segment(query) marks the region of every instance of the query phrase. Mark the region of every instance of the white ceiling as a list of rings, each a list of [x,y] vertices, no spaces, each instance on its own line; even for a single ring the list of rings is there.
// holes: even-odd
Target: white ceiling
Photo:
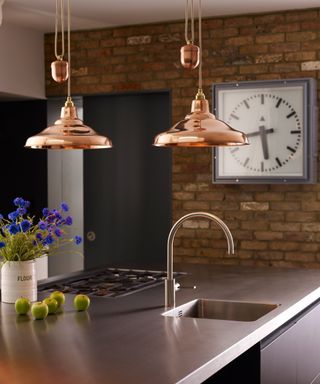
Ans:
[[[71,3],[72,29],[90,29],[115,26],[151,23],[183,19],[185,0],[89,0],[73,0]],[[234,15],[296,9],[303,9],[315,7],[319,7],[320,3],[319,0],[210,0],[202,0],[202,12],[205,17],[213,16]],[[5,0],[3,8],[3,22],[15,24],[45,32],[52,32],[54,28],[55,0]]]

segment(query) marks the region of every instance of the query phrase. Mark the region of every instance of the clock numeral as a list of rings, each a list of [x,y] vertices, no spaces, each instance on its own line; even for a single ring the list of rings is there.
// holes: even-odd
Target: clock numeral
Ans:
[[[261,104],[264,104],[264,94],[261,94]]]
[[[286,148],[293,153],[297,152],[296,151],[295,149],[289,146],[286,147]]]
[[[249,158],[247,158],[244,163],[244,167],[245,166],[248,164],[249,160]]]
[[[230,116],[237,120],[239,120],[239,117],[233,114],[230,115]]]
[[[250,106],[246,100],[244,100],[244,103],[248,110],[249,108],[250,110]]]
[[[265,121],[265,117],[264,119],[263,115],[260,119],[260,121]]]
[[[264,172],[264,162],[261,162],[261,171]]]
[[[297,112],[293,111],[285,117],[288,119],[293,116],[297,114],[295,113]]]
[[[278,157],[275,158],[275,159],[278,165],[281,166],[282,166],[282,164]]]
[[[239,147],[236,147],[230,150],[232,151],[229,152],[234,153],[239,150]]]
[[[302,132],[298,130],[293,130],[289,132],[292,134],[299,134]]]

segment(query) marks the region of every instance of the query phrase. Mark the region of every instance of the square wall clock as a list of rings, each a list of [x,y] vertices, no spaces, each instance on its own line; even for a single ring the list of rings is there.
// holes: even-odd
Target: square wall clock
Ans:
[[[297,79],[262,81],[248,81],[244,82],[215,84],[213,88],[213,105],[216,118],[224,121],[232,127],[245,133],[250,143],[249,145],[238,147],[218,147],[213,149],[213,183],[316,183],[317,155],[317,127],[316,80],[312,78]]]

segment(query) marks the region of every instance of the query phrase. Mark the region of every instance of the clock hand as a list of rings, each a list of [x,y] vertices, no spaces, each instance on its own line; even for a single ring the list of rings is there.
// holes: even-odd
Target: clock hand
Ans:
[[[260,126],[259,129],[260,136],[262,147],[264,158],[266,160],[270,159],[269,158],[268,144],[267,139],[267,131],[265,128],[265,126]]]
[[[259,136],[261,135],[260,129],[259,131],[255,131],[250,133],[246,133],[247,138],[248,137]],[[269,133],[273,133],[274,131],[274,129],[272,128],[268,129],[266,129],[264,130],[266,134]]]

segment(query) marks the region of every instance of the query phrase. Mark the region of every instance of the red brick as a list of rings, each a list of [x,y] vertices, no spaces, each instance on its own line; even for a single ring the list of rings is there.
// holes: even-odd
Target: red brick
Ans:
[[[296,232],[301,230],[301,224],[299,223],[270,223],[270,227],[272,231],[277,231],[288,232],[293,231],[291,232]]]
[[[300,43],[298,42],[284,42],[286,43],[281,43],[273,44],[272,46],[272,50],[275,54],[276,53],[295,52],[300,50]]]
[[[300,29],[304,30],[305,29],[302,25],[300,28],[300,23],[296,23],[282,24],[283,23],[276,25],[272,28],[272,32],[274,33],[283,32],[295,32],[300,30]]]
[[[257,241],[241,241],[241,249],[256,250],[264,250],[268,248],[268,244],[267,242]]]
[[[280,192],[261,192],[255,194],[255,200],[258,201],[283,201],[285,197],[285,194]]]
[[[279,241],[278,241],[274,241],[270,242],[270,248],[271,250],[286,251],[291,251],[300,249],[300,243],[298,242]]]
[[[256,36],[256,43],[261,44],[267,44],[271,43],[271,44],[283,42],[285,39],[285,35],[282,33],[278,33],[280,34],[274,34],[266,35]]]
[[[286,252],[285,255],[285,260],[293,261],[297,261],[310,262],[315,261],[315,257],[314,253],[310,253],[302,252],[298,251],[300,252]]]
[[[283,239],[283,233],[281,232],[263,231],[256,231],[255,230],[254,235],[257,240],[279,240]]]
[[[268,52],[268,45],[266,44],[262,45],[262,44],[250,45],[241,46],[240,49],[240,54],[259,54]]]
[[[283,60],[283,55],[279,53],[277,54],[268,54],[260,55],[256,57],[255,61],[257,64],[262,63],[272,63],[279,62]]]
[[[256,65],[252,65],[240,66],[239,71],[240,69],[240,74],[250,74],[267,73],[268,71],[268,66],[266,65],[258,64]]]
[[[297,32],[287,33],[286,36],[286,40],[290,42],[308,41],[308,42],[317,38],[317,34],[316,32],[308,31],[300,31],[302,32]]]
[[[288,22],[297,21],[311,20],[315,20],[318,18],[318,14],[316,10],[298,10],[300,11],[296,11],[286,12],[286,19]]]
[[[264,211],[269,210],[269,202],[241,202],[240,204],[240,208],[241,210],[258,211]]]
[[[198,192],[196,196],[197,201],[198,200],[205,201],[220,201],[224,199],[224,193],[222,192]]]
[[[253,44],[253,37],[251,36],[238,36],[240,37],[235,37],[229,38],[225,40],[225,43],[228,47],[228,45],[235,46],[242,46],[250,44]]]
[[[231,26],[235,27],[242,26],[246,26],[252,24],[253,24],[253,18],[251,17],[242,16],[238,17],[226,18],[224,22],[225,26],[229,27]]]
[[[285,61],[298,61],[311,60],[315,60],[316,58],[316,52],[309,51],[305,52],[303,52],[299,51],[301,52],[296,52],[286,53],[285,56]]]
[[[276,13],[274,14],[270,14],[259,16],[254,17],[254,23],[258,25],[265,24],[283,24],[285,20],[285,15],[280,13]]]

